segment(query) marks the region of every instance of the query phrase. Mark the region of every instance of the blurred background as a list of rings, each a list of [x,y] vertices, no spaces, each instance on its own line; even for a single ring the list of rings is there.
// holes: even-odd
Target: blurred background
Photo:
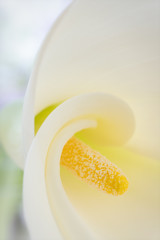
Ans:
[[[42,42],[50,27],[61,10],[64,3],[64,1],[59,0],[1,0],[0,3],[0,111],[2,111],[5,106],[17,100],[23,99],[27,84],[37,52]],[[1,142],[3,136],[0,136],[0,240],[25,240],[29,239],[24,223],[22,212],[22,189],[23,173],[10,158],[5,151]]]

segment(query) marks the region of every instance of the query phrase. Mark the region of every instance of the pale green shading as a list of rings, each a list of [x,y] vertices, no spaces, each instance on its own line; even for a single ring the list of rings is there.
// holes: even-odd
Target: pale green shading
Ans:
[[[35,120],[35,135],[44,121],[52,111],[62,103],[62,102],[59,103],[57,103],[53,105],[51,105],[43,110],[38,114],[36,115]]]
[[[35,116],[35,134],[36,134],[44,121],[49,115],[52,111],[56,109],[62,102],[63,104],[63,101],[52,105],[51,105],[44,109],[39,113]],[[87,140],[86,134],[84,135],[83,136],[83,131],[80,132],[75,134],[75,136],[83,141],[89,145],[91,145],[90,141]]]
[[[18,210],[21,202],[22,196],[22,186],[23,172],[17,168],[15,164],[7,157],[1,146],[0,147],[0,240],[7,240],[9,236],[10,232],[11,225],[15,214]]]
[[[7,105],[1,110],[0,111],[0,142],[2,145],[5,151],[10,158],[15,161],[15,162],[18,166],[22,167],[23,158],[22,149],[22,112],[23,102],[19,100]]]

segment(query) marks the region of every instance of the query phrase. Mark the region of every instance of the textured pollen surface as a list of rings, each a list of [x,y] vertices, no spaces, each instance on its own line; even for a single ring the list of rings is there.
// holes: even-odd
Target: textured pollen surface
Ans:
[[[61,164],[71,170],[73,174],[77,176],[82,180],[93,186],[97,187],[98,189],[114,195],[121,195],[127,190],[128,186],[128,181],[123,173],[117,166],[112,163],[105,157],[98,152],[97,152],[92,149],[87,145],[78,139],[73,136],[66,144],[63,149],[61,157]]]

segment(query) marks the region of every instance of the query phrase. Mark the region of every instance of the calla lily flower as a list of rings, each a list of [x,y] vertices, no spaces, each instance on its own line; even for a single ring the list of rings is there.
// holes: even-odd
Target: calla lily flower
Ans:
[[[24,169],[24,183],[23,187],[24,213],[27,225],[32,239],[36,240],[45,239],[49,240],[76,239],[82,240],[99,239],[105,240],[116,239],[129,239],[140,240],[159,239],[160,235],[159,225],[160,221],[160,190],[159,186],[160,174],[160,159],[159,143],[160,129],[159,98],[160,94],[159,77],[159,44],[160,40],[159,23],[159,4],[155,1],[129,1],[79,0],[69,3],[53,25],[39,52],[28,86],[24,102],[23,115],[23,140],[24,158],[19,158],[18,162]],[[127,192],[121,196],[114,196],[98,191],[75,177],[67,170],[59,165],[64,146],[73,135],[75,135],[94,149],[98,151],[123,169],[129,180],[129,187]]]

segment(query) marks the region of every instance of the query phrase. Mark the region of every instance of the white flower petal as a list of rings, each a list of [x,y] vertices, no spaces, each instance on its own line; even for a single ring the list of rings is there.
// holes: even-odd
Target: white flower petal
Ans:
[[[120,100],[109,95],[100,93],[93,93],[91,94],[81,95],[70,99],[59,106],[47,117],[34,139],[29,152],[25,166],[24,185],[24,204],[25,216],[31,235],[33,239],[51,239],[57,232],[57,239],[61,239],[58,229],[59,228],[64,239],[93,239],[92,235],[82,221],[81,221],[68,200],[61,183],[60,176],[60,158],[63,147],[65,144],[74,133],[88,127],[94,127],[96,122],[99,123],[99,117],[101,117],[103,125],[107,126],[108,120],[112,121],[116,130],[118,128],[123,131],[123,142],[129,138],[133,132],[134,124],[132,112],[126,104]],[[117,130],[117,136],[114,137],[118,139],[121,134]],[[48,149],[52,144],[51,151]],[[97,130],[95,128],[95,135]],[[119,120],[117,125],[117,119]]]
[[[160,118],[158,101],[160,92],[159,79],[159,43],[160,38],[158,18],[160,5],[155,1],[114,1],[98,0],[94,1],[88,0],[78,0],[71,4],[59,18],[52,28],[39,54],[27,91],[24,109],[24,142],[25,154],[29,151],[25,168],[24,191],[24,204],[27,222],[33,238],[44,236],[50,238],[57,232],[57,239],[65,238],[74,239],[82,236],[76,233],[82,229],[83,238],[91,239],[88,226],[87,230],[81,226],[82,222],[73,209],[64,192],[59,175],[59,161],[62,148],[70,135],[84,127],[89,127],[88,122],[95,119],[98,124],[97,131],[87,130],[96,141],[96,136],[100,144],[99,149],[103,150],[102,143],[108,141],[107,136],[114,136],[114,143],[124,143],[131,137],[134,127],[133,115],[129,108],[123,102],[105,93],[113,94],[123,100],[132,108],[136,121],[136,128],[134,134],[127,147],[132,148],[153,156],[159,157],[159,137],[160,133],[159,122]],[[72,177],[63,178],[63,184],[72,203],[97,234],[99,239],[130,239],[132,235],[134,240],[140,237],[144,239],[151,239],[154,233],[155,240],[159,238],[158,222],[160,218],[158,214],[160,194],[158,190],[159,184],[159,163],[152,159],[148,159],[124,150],[124,152],[117,154],[117,159],[121,158],[120,162],[131,180],[131,188],[126,195],[117,199],[88,190],[87,202],[83,205],[83,198],[76,199],[74,186],[70,183],[68,191],[66,182]],[[34,139],[34,116],[49,106],[81,93],[88,93],[66,101],[54,110],[46,119]],[[112,128],[107,135],[109,118],[118,131],[114,132]],[[79,183],[74,183],[79,192],[84,194]],[[70,121],[77,120],[75,129]],[[97,91],[104,92],[100,94],[92,93]],[[96,117],[101,115],[102,122]],[[105,125],[99,129],[100,123]],[[83,119],[85,125],[81,124]],[[72,226],[76,229],[72,231]],[[122,217],[125,225],[123,226]]]
[[[98,240],[126,240],[130,239],[135,240],[139,240],[143,239],[148,240],[153,239],[158,240],[160,236],[160,231],[159,226],[160,220],[160,216],[159,212],[160,208],[159,204],[160,200],[160,190],[159,186],[160,180],[160,162],[153,159],[149,159],[135,153],[128,151],[124,148],[118,148],[112,147],[105,149],[97,149],[104,155],[113,162],[115,163],[126,173],[129,180],[129,189],[124,195],[117,197],[110,195],[101,193],[101,192],[94,189],[83,183],[66,170],[62,169],[61,175],[64,188],[72,204],[76,209],[79,214],[88,224],[90,228],[94,230],[95,234],[98,235]]]
[[[121,98],[127,102],[133,110],[136,118],[136,130],[130,146],[137,149],[142,152],[158,157],[160,156],[159,147],[159,139],[160,131],[159,124],[160,120],[159,107],[160,84],[159,81],[160,74],[159,69],[159,59],[160,54],[159,45],[160,40],[159,21],[158,22],[160,7],[156,0],[144,1],[114,1],[98,0],[94,1],[90,0],[78,0],[73,3],[58,20],[52,28],[40,52],[38,60],[33,72],[26,101],[33,98],[31,91],[34,91],[35,104],[30,111],[32,118],[32,128],[26,130],[25,137],[28,135],[30,140],[27,145],[29,147],[33,134],[33,116],[46,107],[52,104],[60,101],[77,94],[87,92],[101,91],[113,94]],[[29,114],[26,106],[25,113]],[[25,123],[25,129],[27,124]]]

